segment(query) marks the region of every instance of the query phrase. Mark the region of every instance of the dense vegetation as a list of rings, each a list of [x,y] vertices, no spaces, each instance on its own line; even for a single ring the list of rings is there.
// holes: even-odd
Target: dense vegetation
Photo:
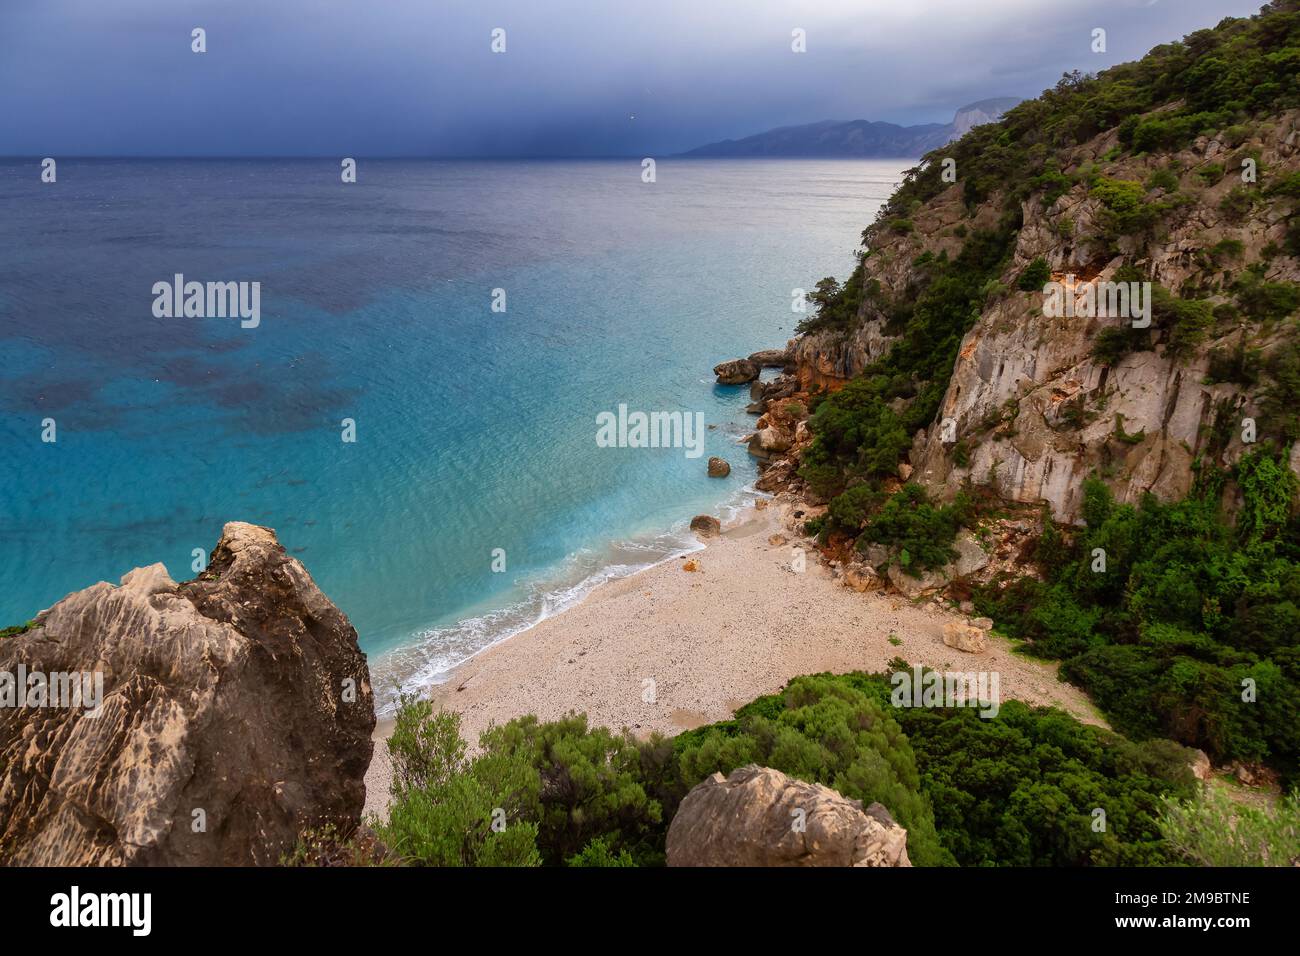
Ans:
[[[872,541],[900,545],[915,560],[905,566],[912,572],[944,562],[962,516],[932,508],[917,485],[904,488],[895,502],[884,491],[884,482],[897,475],[897,467],[917,430],[932,424],[947,387],[961,340],[978,319],[986,297],[985,286],[1002,271],[1018,222],[1014,217],[1005,220],[997,230],[970,235],[955,260],[942,254],[919,264],[919,285],[896,303],[883,303],[879,283],[872,282],[869,292],[891,316],[890,332],[899,336],[886,355],[836,393],[816,399],[810,425],[814,440],[803,457],[800,473],[814,493],[830,499],[830,516],[824,530],[841,532],[855,537],[868,526],[870,514],[885,507],[884,517],[874,525],[873,535],[858,540],[863,545]],[[907,539],[889,533],[921,529],[929,547],[908,547]],[[834,302],[829,308],[837,315],[843,307]]]
[[[908,831],[908,853],[915,865],[1105,865],[1162,863],[1176,859],[1159,839],[1162,799],[1190,796],[1187,752],[1165,740],[1135,745],[1107,731],[1079,723],[1060,711],[1005,702],[996,717],[982,718],[971,708],[892,707],[890,676],[857,674],[798,677],[782,691],[742,706],[733,719],[687,732],[670,741],[656,735],[644,741],[589,726],[580,714],[549,723],[527,716],[483,733],[478,756],[468,760],[457,716],[412,699],[404,700],[388,745],[394,768],[394,798],[388,823],[376,827],[386,853],[309,833],[290,862],[399,862],[411,865],[617,866],[662,865],[667,828],[686,792],[706,776],[756,762],[867,802],[880,801]]]
[[[1204,749],[1217,761],[1267,762],[1293,777],[1300,755],[1300,522],[1292,512],[1297,481],[1282,457],[1267,448],[1242,459],[1233,476],[1244,498],[1234,527],[1223,515],[1220,504],[1226,475],[1206,474],[1198,491],[1180,503],[1163,504],[1150,497],[1138,506],[1115,504],[1103,482],[1091,478],[1085,486],[1084,528],[1067,537],[1049,523],[1036,551],[1042,578],[1024,577],[1000,589],[996,583],[976,594],[976,605],[1010,634],[1027,641],[1030,653],[1061,660],[1063,676],[1087,689],[1120,731],[1137,740],[1163,736]]]

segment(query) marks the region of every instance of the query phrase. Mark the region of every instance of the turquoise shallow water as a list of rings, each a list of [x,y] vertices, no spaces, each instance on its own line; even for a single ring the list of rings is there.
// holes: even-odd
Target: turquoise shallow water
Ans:
[[[0,233],[6,254],[0,265],[0,624],[21,622],[71,591],[160,560],[177,580],[192,576],[193,548],[211,549],[225,520],[269,525],[357,626],[381,696],[438,676],[473,652],[580,598],[595,584],[692,546],[682,529],[692,515],[739,504],[757,472],[736,439],[748,430],[748,390],[714,386],[710,369],[718,361],[781,344],[792,334],[791,289],[849,271],[860,232],[895,187],[908,161],[659,161],[657,183],[642,184],[637,161],[490,163],[362,160],[358,184],[340,184],[337,164],[326,161],[62,161],[57,185],[41,185],[38,163],[0,161]],[[154,318],[152,285],[179,272],[188,279],[261,282],[261,324],[245,330],[232,318]],[[702,458],[677,449],[598,448],[595,416],[622,403],[632,410],[701,413],[708,424]],[[733,475],[719,482],[703,474],[710,454],[728,458]],[[356,443],[339,440],[344,417],[356,421]],[[45,418],[55,419],[58,441],[40,441]],[[506,313],[489,308],[497,288],[506,292]],[[505,571],[493,571],[494,548],[505,550]]]

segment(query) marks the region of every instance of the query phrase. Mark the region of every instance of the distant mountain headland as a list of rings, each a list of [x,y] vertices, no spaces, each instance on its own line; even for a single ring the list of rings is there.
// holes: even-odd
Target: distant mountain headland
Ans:
[[[1019,98],[1002,97],[983,100],[960,108],[950,123],[907,126],[863,120],[840,121],[828,120],[804,125],[781,127],[737,140],[726,140],[705,145],[682,154],[688,157],[774,158],[837,157],[876,158],[918,157],[963,135],[975,126],[998,120],[1005,112],[1021,102]]]

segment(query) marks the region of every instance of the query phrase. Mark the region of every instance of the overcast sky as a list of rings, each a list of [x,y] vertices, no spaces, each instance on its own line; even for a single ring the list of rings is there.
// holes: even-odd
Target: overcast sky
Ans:
[[[495,155],[540,156],[661,155],[778,126],[827,119],[873,119],[902,123],[947,122],[959,105],[994,96],[1034,96],[1068,69],[1097,71],[1228,16],[1253,14],[1261,0],[566,0],[0,0],[0,155]],[[207,53],[191,53],[191,29],[206,29]],[[1107,29],[1107,53],[1091,52],[1092,30]],[[807,53],[791,52],[791,31],[806,30]],[[491,30],[505,29],[506,53],[491,52]]]

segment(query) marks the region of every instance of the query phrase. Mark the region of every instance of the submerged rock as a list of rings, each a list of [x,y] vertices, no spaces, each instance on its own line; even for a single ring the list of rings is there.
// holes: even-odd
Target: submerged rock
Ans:
[[[875,802],[864,810],[861,802],[822,785],[803,782],[774,769],[750,765],[734,770],[727,778],[716,772],[691,790],[683,800],[668,830],[666,845],[668,866],[825,866],[910,867],[906,850],[907,831],[896,823],[882,805]]]
[[[294,844],[302,828],[330,823],[348,831],[360,821],[375,718],[368,668],[353,627],[268,529],[234,521],[226,525],[208,568],[193,581],[176,584],[161,563],[129,572],[117,587],[103,582],[68,596],[39,616],[31,630],[0,642],[0,671],[93,672],[103,677],[98,712],[81,707],[0,708],[0,863],[12,865],[274,865]]]

